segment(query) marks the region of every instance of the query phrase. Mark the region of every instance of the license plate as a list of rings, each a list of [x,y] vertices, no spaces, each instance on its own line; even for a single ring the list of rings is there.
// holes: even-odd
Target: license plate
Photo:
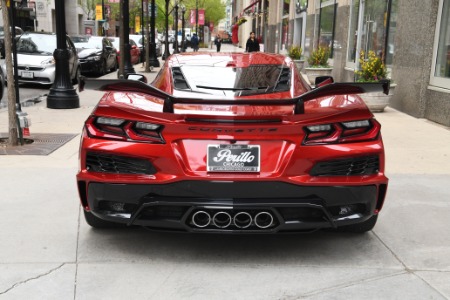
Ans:
[[[234,145],[208,145],[207,150],[207,172],[260,172],[260,145]]]
[[[21,75],[23,79],[24,78],[33,78],[34,76],[33,72],[26,71],[22,71]]]

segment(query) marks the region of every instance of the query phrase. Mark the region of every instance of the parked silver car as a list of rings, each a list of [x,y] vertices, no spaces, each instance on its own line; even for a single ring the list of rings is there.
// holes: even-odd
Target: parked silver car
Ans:
[[[52,85],[55,79],[55,61],[53,55],[53,53],[57,47],[56,36],[55,34],[40,33],[31,33],[25,32],[20,38],[17,43],[17,59],[19,83],[34,83],[46,85]],[[66,38],[67,44],[67,48],[69,56],[68,60],[70,77],[74,83],[78,80],[80,72],[78,61],[78,57],[76,49],[71,39],[67,36]],[[6,76],[6,66],[3,62],[2,67],[3,72]]]

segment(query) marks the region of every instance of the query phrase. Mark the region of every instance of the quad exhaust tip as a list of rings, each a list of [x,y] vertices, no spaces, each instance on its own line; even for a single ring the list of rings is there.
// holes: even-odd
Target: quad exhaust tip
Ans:
[[[269,212],[264,211],[257,213],[254,219],[251,214],[247,212],[237,212],[233,217],[229,212],[221,211],[215,212],[213,216],[209,213],[203,210],[199,210],[193,214],[191,220],[193,225],[198,228],[205,228],[212,225],[218,228],[223,229],[227,228],[232,225],[239,229],[244,229],[248,228],[253,225],[260,229],[266,229],[271,227],[274,223],[274,219],[273,215]]]
[[[208,226],[211,222],[211,218],[210,214],[204,211],[198,211],[192,215],[192,222],[196,227],[203,228]]]
[[[272,214],[271,214],[267,212],[259,212],[255,217],[255,224],[258,228],[263,229],[269,228],[269,227],[273,225],[273,221],[274,221]]]
[[[252,223],[252,217],[249,213],[245,212],[239,212],[234,216],[233,221],[234,225],[238,228],[243,229],[248,228]]]
[[[230,214],[226,212],[220,211],[221,212],[217,212],[213,217],[213,224],[217,227],[222,229],[226,228],[231,225],[232,221],[232,218]]]

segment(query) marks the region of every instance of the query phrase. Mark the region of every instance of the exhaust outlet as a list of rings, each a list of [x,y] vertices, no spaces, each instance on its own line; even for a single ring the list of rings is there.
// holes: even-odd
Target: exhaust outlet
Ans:
[[[211,222],[211,218],[210,214],[204,211],[198,211],[192,215],[192,222],[196,227],[203,228],[208,226]]]
[[[234,216],[233,221],[234,225],[238,228],[243,229],[248,228],[252,223],[252,217],[249,213],[245,212],[239,212]]]
[[[263,229],[265,229],[273,225],[273,221],[274,221],[273,217],[270,213],[266,212],[259,212],[255,217],[255,224],[258,228]]]
[[[217,212],[213,217],[212,221],[215,226],[219,228],[227,228],[232,222],[232,220],[231,215],[226,212],[220,211],[222,212]]]

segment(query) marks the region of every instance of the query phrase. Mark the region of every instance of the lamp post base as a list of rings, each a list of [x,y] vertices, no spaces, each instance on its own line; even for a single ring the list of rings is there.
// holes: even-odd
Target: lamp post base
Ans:
[[[79,97],[75,89],[55,89],[51,88],[47,97],[47,108],[58,109],[68,109],[79,108],[80,104]]]

